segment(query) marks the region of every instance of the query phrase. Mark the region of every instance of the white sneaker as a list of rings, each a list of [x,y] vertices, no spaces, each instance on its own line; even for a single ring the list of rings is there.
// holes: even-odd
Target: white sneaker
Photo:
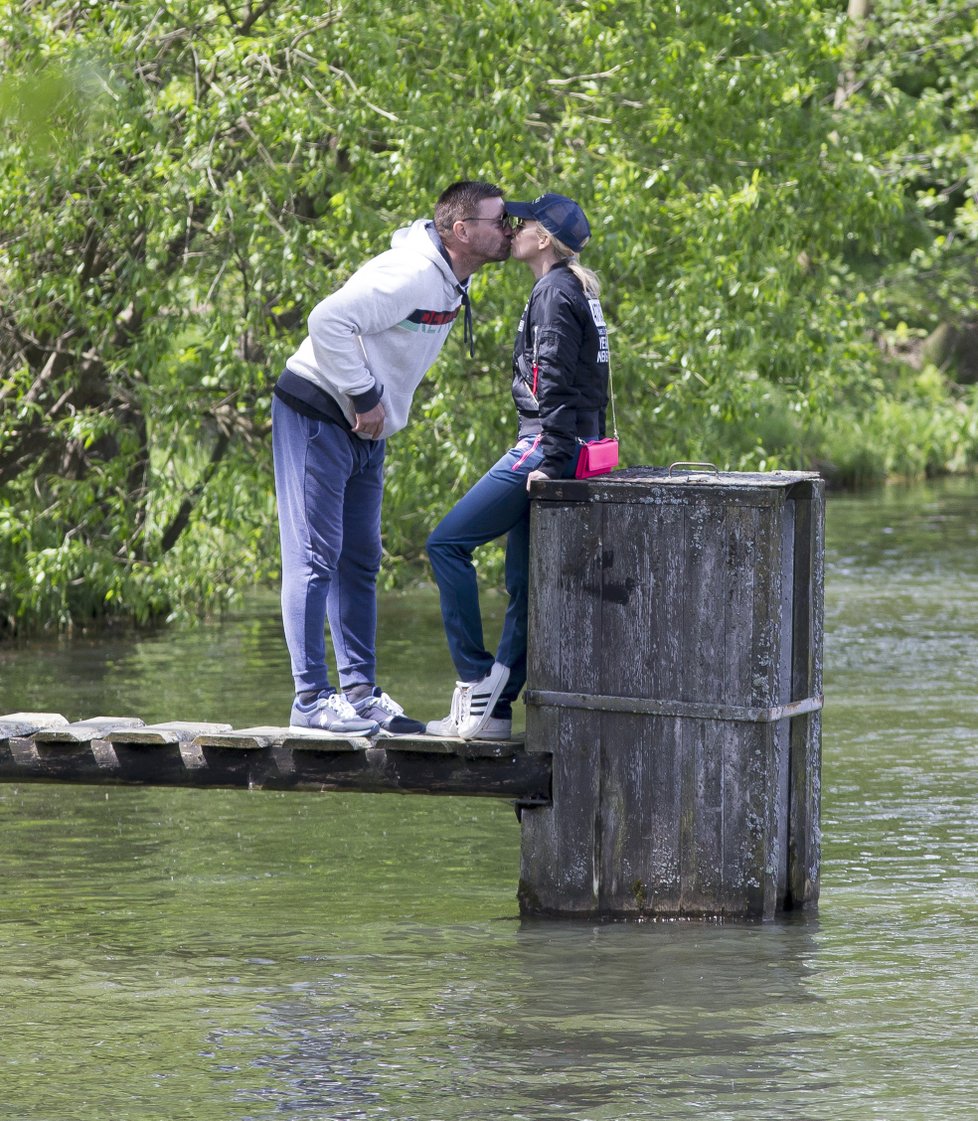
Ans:
[[[476,735],[463,737],[467,739],[506,741],[512,739],[512,719],[489,717],[485,721]]]
[[[472,692],[479,683],[468,683],[457,681],[452,700],[449,716],[441,720],[429,722],[426,728],[427,735],[455,738],[460,738],[460,727],[469,712]],[[463,738],[476,738],[484,740],[510,740],[512,733],[512,719],[488,717],[483,721],[477,736],[468,736]]]
[[[473,686],[465,682],[457,681],[453,695],[449,714],[445,719],[429,722],[426,726],[426,735],[457,738],[462,717],[463,707],[463,696],[466,696],[464,706],[467,711],[467,693]]]
[[[478,738],[492,718],[492,711],[510,675],[510,668],[497,662],[483,679],[468,686],[467,695],[464,699],[464,707],[460,721],[458,735],[464,739]]]

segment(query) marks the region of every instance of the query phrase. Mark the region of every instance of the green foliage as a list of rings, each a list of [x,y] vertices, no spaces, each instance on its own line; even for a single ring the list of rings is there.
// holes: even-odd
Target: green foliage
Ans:
[[[409,220],[429,213],[439,190],[457,177],[487,177],[522,199],[553,188],[580,198],[596,231],[585,260],[601,274],[612,342],[623,456],[631,464],[696,458],[743,470],[817,465],[840,480],[969,468],[977,451],[974,397],[919,361],[919,341],[941,322],[975,318],[976,10],[912,0],[876,0],[871,21],[855,27],[827,0],[653,3],[643,0],[536,0],[394,6],[361,0],[342,5],[302,0],[51,1],[40,4],[0,0],[0,120],[0,615],[9,626],[66,625],[107,615],[143,618],[207,609],[276,570],[277,543],[268,440],[269,387],[303,334],[307,311]],[[417,395],[413,425],[391,441],[385,518],[388,573],[420,556],[426,532],[504,447],[514,427],[508,387],[511,338],[532,277],[510,264],[485,268],[474,280],[478,353],[471,360],[454,338]]]

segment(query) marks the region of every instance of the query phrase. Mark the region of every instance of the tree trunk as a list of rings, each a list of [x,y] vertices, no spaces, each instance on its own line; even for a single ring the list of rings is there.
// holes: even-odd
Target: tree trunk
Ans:
[[[839,109],[845,106],[851,96],[861,87],[862,83],[857,76],[855,65],[856,60],[865,47],[865,25],[871,15],[872,7],[872,0],[849,0],[847,11],[849,26],[845,65],[838,79],[833,107]]]

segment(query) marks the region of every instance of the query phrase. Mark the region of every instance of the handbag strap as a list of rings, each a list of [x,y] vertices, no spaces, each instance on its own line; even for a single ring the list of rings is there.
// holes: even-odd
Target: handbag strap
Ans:
[[[609,349],[608,367],[609,379],[609,398],[611,407],[613,436],[616,441],[619,439],[617,425],[615,406],[615,402],[610,354],[610,346]]]

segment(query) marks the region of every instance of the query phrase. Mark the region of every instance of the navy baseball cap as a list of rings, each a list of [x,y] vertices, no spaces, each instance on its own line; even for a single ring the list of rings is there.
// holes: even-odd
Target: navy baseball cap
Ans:
[[[579,252],[587,243],[591,235],[589,223],[582,209],[574,200],[560,194],[546,193],[531,202],[511,202],[507,200],[505,204],[506,213],[515,217],[537,221],[550,233],[574,252]]]

